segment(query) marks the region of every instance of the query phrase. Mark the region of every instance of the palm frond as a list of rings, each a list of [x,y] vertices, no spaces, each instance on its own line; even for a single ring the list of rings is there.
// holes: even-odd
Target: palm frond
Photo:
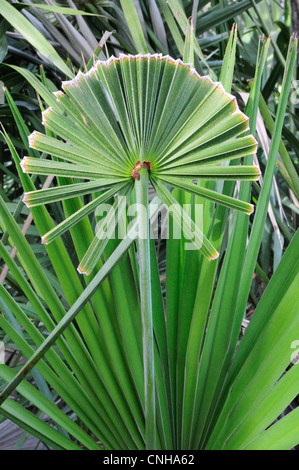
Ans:
[[[191,65],[161,54],[132,56],[123,54],[118,58],[112,57],[107,61],[99,61],[85,74],[80,72],[73,80],[63,83],[63,92],[54,93],[58,104],[43,111],[43,125],[63,140],[35,132],[29,138],[30,147],[47,153],[65,161],[36,160],[26,156],[21,163],[24,172],[45,175],[51,174],[97,181],[97,190],[104,189],[110,176],[111,189],[107,194],[117,193],[121,187],[119,181],[129,185],[138,177],[140,168],[146,166],[150,174],[150,178],[156,185],[159,180],[175,185],[176,177],[214,179],[255,180],[259,174],[254,166],[223,167],[216,165],[222,161],[240,158],[256,152],[257,144],[253,136],[240,137],[248,128],[248,119],[239,109],[235,98],[226,92],[219,82],[214,83],[209,76],[201,77]],[[27,202],[51,201],[52,188],[49,193],[43,191],[41,200],[33,193],[25,197]],[[81,183],[77,193],[74,187],[73,196],[92,193],[93,183]],[[232,208],[245,208],[246,213],[252,213],[252,206],[236,202],[230,197],[231,202],[226,204]],[[65,221],[63,231],[54,229],[56,237],[72,225]],[[89,204],[93,209],[105,199],[101,198]],[[213,247],[207,253],[208,258],[214,258],[215,251]],[[219,202],[225,199],[222,195],[215,195],[214,200]],[[73,216],[73,221],[80,220],[81,216]],[[195,190],[186,184],[184,190]],[[82,215],[90,212],[82,208]],[[210,199],[213,193],[206,193]],[[59,195],[57,190],[53,200]],[[53,239],[46,235],[45,240]],[[205,198],[205,191],[200,193]]]

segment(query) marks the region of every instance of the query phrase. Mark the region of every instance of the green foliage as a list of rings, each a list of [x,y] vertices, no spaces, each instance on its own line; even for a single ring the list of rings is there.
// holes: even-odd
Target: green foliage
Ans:
[[[298,124],[294,85],[297,40],[291,36],[291,2],[249,1],[234,2],[198,1],[99,2],[85,3],[16,3],[0,0],[0,75],[5,87],[5,103],[0,105],[1,122],[0,255],[0,339],[6,343],[8,361],[0,366],[0,416],[14,422],[54,449],[290,449],[299,444],[298,431],[299,420],[296,405],[299,376],[295,359],[299,337],[298,308]],[[150,225],[161,201],[172,210],[168,241],[149,239]],[[125,221],[130,233],[122,241],[111,237],[128,206],[137,202],[144,204],[148,211]],[[105,228],[105,221],[93,213],[102,202],[110,203],[110,240],[94,236]],[[178,240],[171,230],[182,217],[188,229]],[[203,227],[197,226],[194,205],[203,204]],[[202,250],[184,250],[190,236],[202,244]],[[259,40],[260,33],[273,37]]]

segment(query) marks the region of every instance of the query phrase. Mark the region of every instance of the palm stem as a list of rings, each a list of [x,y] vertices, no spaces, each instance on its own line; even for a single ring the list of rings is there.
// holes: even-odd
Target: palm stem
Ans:
[[[139,229],[138,246],[139,261],[140,281],[140,290],[141,310],[143,330],[143,351],[144,373],[145,396],[146,449],[156,449],[156,422],[155,399],[155,384],[154,361],[153,315],[152,310],[150,256],[150,243],[149,222],[148,199],[148,190],[149,174],[147,168],[140,168],[139,177],[136,181],[136,201],[138,205],[138,225]]]

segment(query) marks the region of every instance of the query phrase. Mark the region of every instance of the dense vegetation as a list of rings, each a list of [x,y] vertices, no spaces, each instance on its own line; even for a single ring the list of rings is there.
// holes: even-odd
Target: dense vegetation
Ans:
[[[0,340],[5,344],[5,364],[0,365],[0,420],[11,420],[25,430],[18,447],[31,434],[53,449],[290,449],[299,444],[299,415],[298,400],[299,368],[296,364],[299,342],[299,231],[299,178],[297,44],[298,1],[257,0],[227,1],[185,0],[46,1],[42,3],[0,0],[0,78],[4,87],[0,94],[0,153]],[[99,240],[95,233],[102,221],[94,209],[102,202],[110,202],[120,213],[119,196],[125,196],[127,205],[140,201],[147,207],[147,213],[136,220],[148,236],[154,202],[159,198],[168,207],[175,202],[186,209],[182,216],[203,243],[202,250],[184,250],[187,237],[152,240],[139,238]],[[196,227],[194,205],[203,204],[203,227]],[[105,66],[99,66],[96,80],[93,66],[114,56],[122,60],[111,59],[109,77]],[[196,74],[212,78],[191,85]],[[182,214],[172,212],[171,228]],[[196,89],[205,82],[206,96]],[[154,70],[148,55],[156,54]],[[177,58],[189,64],[187,72]]]

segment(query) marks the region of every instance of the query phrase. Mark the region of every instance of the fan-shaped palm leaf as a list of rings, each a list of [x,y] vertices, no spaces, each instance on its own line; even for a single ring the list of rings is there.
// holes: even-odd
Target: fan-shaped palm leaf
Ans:
[[[161,200],[172,213],[174,221],[179,224],[182,220],[197,248],[201,248],[203,254],[209,261],[218,257],[217,251],[175,199],[165,184],[175,186],[202,196],[231,208],[250,214],[253,210],[252,205],[207,189],[196,183],[200,178],[217,179],[257,179],[259,175],[257,167],[233,165],[226,167],[219,165],[222,161],[240,158],[255,152],[257,143],[252,136],[239,136],[248,130],[248,118],[239,110],[235,97],[226,93],[220,82],[214,83],[208,76],[200,77],[190,65],[160,54],[112,57],[106,62],[98,61],[87,74],[79,73],[73,80],[63,83],[63,90],[56,93],[57,103],[43,112],[43,123],[49,135],[34,132],[29,138],[30,147],[52,155],[56,161],[43,160],[25,157],[21,164],[23,171],[36,174],[72,177],[89,181],[75,184],[69,192],[65,187],[26,193],[23,201],[29,206],[48,203],[62,199],[74,197],[101,191],[99,195],[42,237],[43,243],[49,243],[68,230],[103,203],[115,195],[121,195],[127,198],[135,185],[136,201],[147,209],[138,213],[138,241],[141,313],[142,317],[146,447],[153,450],[156,446],[156,421],[153,319],[151,289],[149,213],[148,202],[148,186],[150,180]],[[107,244],[97,234],[79,265],[78,271],[89,275]],[[108,211],[110,226],[107,233],[111,234],[124,208],[124,203],[118,210],[117,218]],[[61,139],[52,138],[53,133]]]
[[[30,147],[48,153],[65,161],[49,161],[25,157],[22,163],[23,171],[36,174],[74,177],[91,181],[76,184],[71,188],[42,190],[26,194],[24,200],[28,206],[53,202],[65,198],[78,196],[102,190],[103,194],[43,237],[44,242],[49,242],[67,230],[102,203],[121,190],[127,191],[139,177],[140,168],[145,168],[149,173],[149,177],[165,204],[169,206],[169,191],[159,183],[164,183],[196,193],[213,201],[249,214],[253,209],[250,204],[200,187],[194,180],[203,179],[258,179],[258,168],[234,165],[225,167],[218,164],[223,161],[243,157],[256,151],[256,140],[251,136],[240,137],[248,128],[248,119],[239,109],[235,98],[224,91],[220,82],[215,83],[207,76],[201,77],[190,65],[160,54],[112,57],[106,62],[98,61],[87,74],[79,73],[74,79],[63,83],[63,90],[56,93],[57,105],[44,111],[43,122],[46,128],[63,140],[36,132],[29,137]],[[216,258],[218,253],[203,235],[202,240],[203,254],[210,259]],[[80,264],[80,272],[89,273],[96,263],[95,259],[87,266]],[[98,258],[102,250],[96,250]]]

